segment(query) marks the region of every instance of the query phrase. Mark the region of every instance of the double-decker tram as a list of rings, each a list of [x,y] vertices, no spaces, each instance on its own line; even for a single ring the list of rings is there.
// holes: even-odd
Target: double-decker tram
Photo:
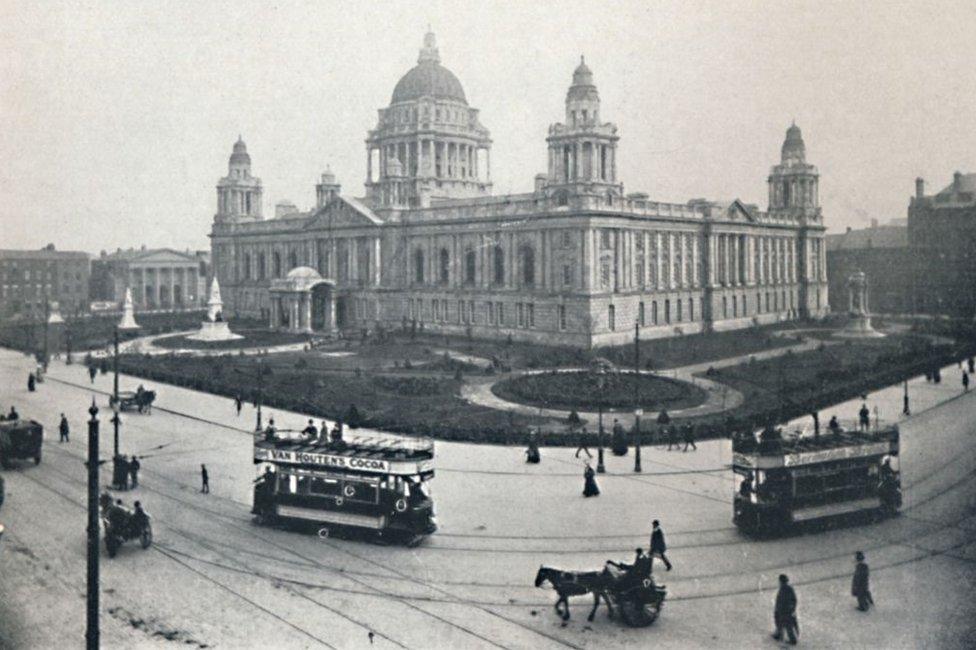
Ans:
[[[323,438],[286,438],[262,433],[254,438],[254,463],[259,466],[254,489],[254,513],[263,524],[298,523],[315,526],[321,536],[343,532],[366,533],[375,539],[414,545],[436,530],[436,520],[428,483],[433,476],[434,441],[387,435],[328,440]]]
[[[871,431],[845,430],[838,426],[821,435],[802,435],[786,439],[771,427],[758,436],[745,435],[733,439],[733,469],[738,478],[734,504],[733,522],[742,530],[749,533],[787,532],[805,522],[861,513],[894,515],[901,506],[901,490],[897,462],[899,447],[899,432],[896,425],[877,426]]]

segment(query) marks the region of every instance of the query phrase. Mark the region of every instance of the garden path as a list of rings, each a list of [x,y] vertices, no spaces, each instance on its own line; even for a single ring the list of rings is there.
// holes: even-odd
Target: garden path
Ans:
[[[693,407],[669,411],[670,416],[684,418],[720,413],[740,406],[744,398],[741,393],[725,385],[696,375],[706,372],[710,368],[721,368],[737,365],[753,358],[760,360],[774,358],[791,352],[798,353],[815,349],[824,342],[811,339],[804,339],[794,345],[678,367],[661,371],[641,370],[645,374],[655,374],[690,383],[705,390],[707,397],[703,403]],[[466,378],[461,390],[461,396],[471,403],[496,409],[528,415],[541,416],[566,421],[570,411],[535,407],[513,402],[500,398],[492,392],[492,386],[499,381],[516,376],[547,373],[552,370],[532,370],[512,373],[504,377]],[[605,409],[604,414],[605,418],[620,420],[621,425],[628,428],[633,426],[635,418],[633,411],[617,409]],[[597,411],[578,411],[580,418],[595,423],[600,415]],[[656,420],[660,412],[644,412],[642,418]],[[581,368],[563,368],[557,372],[570,372],[584,370]]]

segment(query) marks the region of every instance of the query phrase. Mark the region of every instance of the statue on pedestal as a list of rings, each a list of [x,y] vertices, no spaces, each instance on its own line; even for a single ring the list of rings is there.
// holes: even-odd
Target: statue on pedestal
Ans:
[[[131,290],[128,286],[125,292],[123,307],[123,314],[120,322],[118,326],[118,330],[130,330],[139,329],[140,327],[136,322],[134,318],[134,309]]]
[[[227,322],[223,319],[222,310],[223,306],[218,281],[215,275],[212,280],[207,305],[207,319],[201,323],[200,332],[186,337],[193,340],[210,341],[219,341],[243,338],[242,336],[232,333]]]
[[[868,311],[868,286],[866,274],[859,269],[848,278],[847,286],[849,294],[848,322],[843,329],[834,335],[843,338],[879,338],[885,335],[873,329]]]

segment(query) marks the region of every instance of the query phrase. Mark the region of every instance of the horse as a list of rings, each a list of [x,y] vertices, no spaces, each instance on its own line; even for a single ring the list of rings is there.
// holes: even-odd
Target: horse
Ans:
[[[609,616],[613,617],[613,608],[606,593],[606,589],[608,577],[604,571],[588,572],[571,572],[540,566],[535,579],[535,587],[541,587],[544,582],[549,581],[559,597],[554,606],[555,611],[563,620],[563,626],[570,618],[568,600],[569,596],[580,596],[589,593],[594,593],[594,603],[587,620],[592,622],[602,597],[606,603]],[[563,605],[562,611],[559,604]]]
[[[138,412],[141,413],[151,414],[151,407],[157,394],[152,390],[143,390],[137,397],[137,404]]]

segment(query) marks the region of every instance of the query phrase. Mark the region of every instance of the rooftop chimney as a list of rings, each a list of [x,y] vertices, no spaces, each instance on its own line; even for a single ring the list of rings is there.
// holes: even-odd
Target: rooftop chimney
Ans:
[[[957,170],[954,174],[953,187],[955,191],[959,191],[961,189],[962,173]]]
[[[915,181],[915,195],[916,199],[920,199],[924,198],[925,183],[923,178],[917,177]]]

